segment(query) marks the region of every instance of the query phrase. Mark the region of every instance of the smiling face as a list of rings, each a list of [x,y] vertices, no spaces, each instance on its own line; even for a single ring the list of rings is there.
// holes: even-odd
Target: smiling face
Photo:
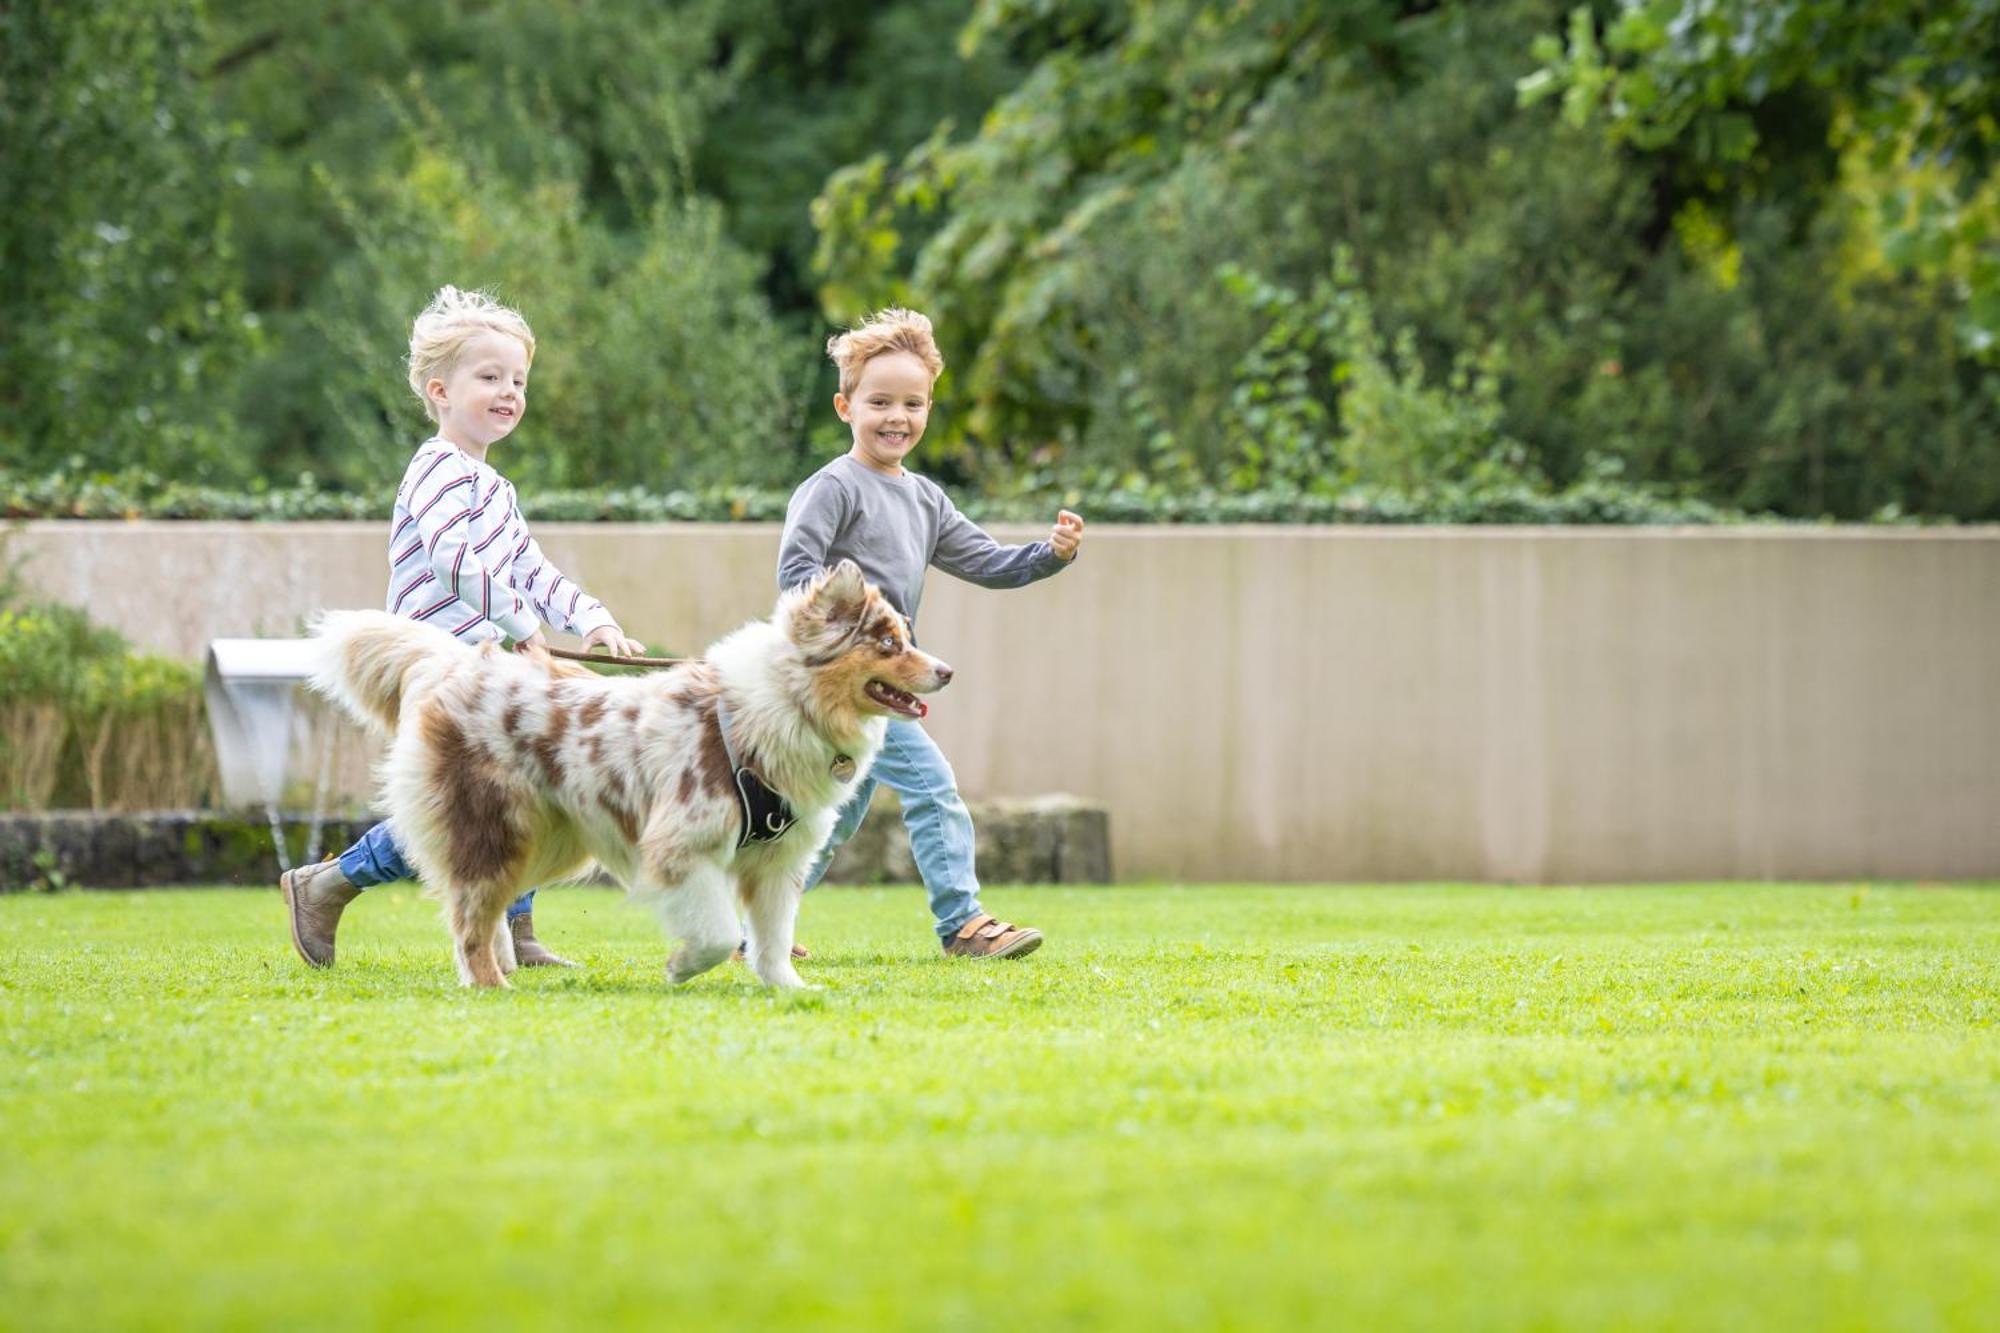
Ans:
[[[526,411],[529,358],[528,348],[518,339],[499,332],[483,332],[467,341],[446,377],[429,379],[425,390],[436,409],[441,437],[482,458],[488,445],[510,434]]]
[[[927,716],[928,706],[918,696],[936,691],[952,680],[952,667],[915,647],[902,616],[863,577],[853,562],[844,560],[794,596],[786,621],[789,635],[813,675],[812,690],[821,713],[838,720],[883,716],[917,719]]]
[[[909,352],[891,351],[872,357],[863,367],[851,394],[836,394],[834,401],[837,414],[850,425],[853,442],[850,455],[866,466],[889,475],[901,475],[903,459],[923,436],[931,404],[933,377],[923,362]]]

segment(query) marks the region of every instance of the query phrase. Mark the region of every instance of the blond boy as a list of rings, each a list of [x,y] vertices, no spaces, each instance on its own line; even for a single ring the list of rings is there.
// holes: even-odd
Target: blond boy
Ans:
[[[481,295],[445,286],[413,323],[407,381],[437,428],[411,458],[395,502],[389,545],[388,610],[442,627],[466,643],[503,642],[529,654],[545,651],[544,621],[616,653],[642,653],[645,646],[625,635],[609,612],[547,560],[528,532],[512,485],[485,461],[490,448],[511,434],[525,413],[535,338],[520,314]],[[333,964],[337,926],[346,905],[371,885],[416,877],[384,821],[336,859],[286,873],[281,879],[295,949],[310,966]],[[508,908],[507,919],[517,961],[521,966],[571,966],[541,945],[533,933],[532,890]]]

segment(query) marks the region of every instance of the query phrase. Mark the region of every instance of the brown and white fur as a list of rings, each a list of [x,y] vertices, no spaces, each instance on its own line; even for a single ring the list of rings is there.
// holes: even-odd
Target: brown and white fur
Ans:
[[[668,962],[669,981],[681,984],[731,956],[747,919],[749,964],[767,986],[803,986],[790,957],[803,876],[881,746],[888,715],[921,716],[927,709],[915,696],[943,687],[952,670],[912,644],[905,621],[846,561],[780,598],[771,620],[751,622],[711,646],[703,660],[653,674],[623,678],[546,670],[521,655],[463,645],[441,629],[378,612],[327,612],[314,627],[322,653],[312,684],[362,722],[393,738],[380,772],[383,804],[405,855],[444,904],[460,977],[466,985],[503,986],[514,961],[503,912],[520,892],[576,873],[594,859],[656,913],[679,946]],[[717,716],[717,698],[726,699],[737,756],[790,804],[799,821],[777,841],[737,848],[742,818]],[[854,760],[845,782],[833,773],[840,754]]]

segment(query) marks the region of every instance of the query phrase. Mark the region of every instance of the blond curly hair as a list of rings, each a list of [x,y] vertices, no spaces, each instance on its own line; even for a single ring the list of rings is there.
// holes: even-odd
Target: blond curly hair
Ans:
[[[934,382],[944,367],[944,360],[936,344],[930,319],[921,313],[898,307],[878,311],[827,342],[827,353],[839,369],[840,393],[851,394],[866,364],[875,357],[892,352],[902,352],[915,356],[928,370]]]
[[[516,338],[524,345],[530,365],[537,345],[528,324],[518,312],[477,291],[463,291],[449,284],[441,288],[413,323],[408,356],[408,383],[432,421],[438,421],[438,411],[424,388],[431,379],[448,379],[467,343],[479,334],[491,332]]]

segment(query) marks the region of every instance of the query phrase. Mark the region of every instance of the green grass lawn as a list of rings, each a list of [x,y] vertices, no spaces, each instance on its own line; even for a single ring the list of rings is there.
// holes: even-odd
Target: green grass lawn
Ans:
[[[657,928],[604,889],[544,893],[540,933],[588,970],[518,975],[513,993],[469,994],[456,985],[434,906],[399,888],[374,892],[350,910],[337,970],[310,973],[293,958],[274,891],[0,897],[0,1328],[461,1326],[797,1328],[1992,1327],[2000,1308],[2000,892],[1987,888],[1702,886],[1575,890],[1455,887],[1014,889],[989,893],[989,906],[1047,929],[1051,942],[1022,963],[948,963],[936,955],[919,890],[828,890],[808,898],[801,925],[823,993],[773,996],[736,964],[670,993]]]

